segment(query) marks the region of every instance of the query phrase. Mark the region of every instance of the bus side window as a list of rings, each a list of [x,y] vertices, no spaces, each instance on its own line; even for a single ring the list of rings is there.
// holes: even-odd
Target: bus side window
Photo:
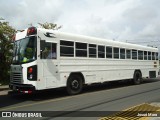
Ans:
[[[144,60],[145,60],[149,59],[147,57],[147,51],[144,51]]]
[[[110,46],[106,46],[106,58],[112,58],[112,47]]]
[[[125,49],[121,48],[120,49],[120,59],[125,59]]]
[[[132,49],[132,59],[137,60],[137,50]]]
[[[98,58],[105,58],[105,47],[100,45],[98,45]]]
[[[155,59],[156,55],[155,57],[155,52],[152,52],[152,60],[156,60]]]
[[[119,59],[119,48],[114,47],[116,48],[113,49],[114,53],[114,57],[115,59]]]
[[[60,40],[60,56],[63,57],[74,57],[74,43],[75,42],[71,41]]]
[[[158,57],[158,52],[156,52],[156,60],[160,59]]]
[[[143,60],[144,57],[143,56],[144,52],[143,54],[143,51],[138,51],[138,60]]]
[[[151,52],[148,52],[148,60],[151,60]]]
[[[57,58],[56,49],[57,46],[56,43],[54,43],[46,42],[45,45],[45,47],[41,54],[41,59],[56,59]]]
[[[89,57],[92,58],[96,58],[97,56],[97,45],[95,44],[89,44]]]
[[[87,57],[87,43],[84,43],[76,42],[75,47],[76,45],[76,57]]]
[[[127,59],[131,59],[131,50],[127,49],[126,52],[126,57]]]
[[[57,59],[57,50],[56,52],[57,48],[57,44],[56,43],[52,43],[51,48],[51,49],[50,53],[49,53],[47,58],[50,59]]]

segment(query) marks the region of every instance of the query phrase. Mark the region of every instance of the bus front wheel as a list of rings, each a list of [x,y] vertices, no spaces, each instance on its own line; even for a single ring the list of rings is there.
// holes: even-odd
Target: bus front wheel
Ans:
[[[133,84],[137,85],[141,83],[142,79],[142,75],[140,71],[135,71],[133,78]]]
[[[83,85],[82,78],[78,75],[71,75],[68,80],[67,83],[67,91],[69,95],[74,95],[80,93],[82,91]]]

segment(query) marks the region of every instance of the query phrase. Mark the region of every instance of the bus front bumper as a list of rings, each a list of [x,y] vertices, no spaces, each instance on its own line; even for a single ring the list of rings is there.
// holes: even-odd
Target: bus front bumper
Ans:
[[[9,88],[15,91],[35,91],[35,86],[34,86],[30,84],[20,84],[14,83],[10,83],[9,86]]]

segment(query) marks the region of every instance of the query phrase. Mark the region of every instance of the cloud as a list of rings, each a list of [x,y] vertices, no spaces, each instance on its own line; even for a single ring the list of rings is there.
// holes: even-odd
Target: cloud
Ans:
[[[8,21],[17,29],[22,29],[27,27],[31,23],[36,25],[39,22],[53,22],[64,26],[60,31],[62,31],[92,36],[109,39],[113,39],[121,41],[132,40],[140,40],[144,41],[145,40],[150,41],[153,39],[159,39],[160,35],[159,36],[160,25],[159,21],[160,17],[160,0],[82,0],[78,1],[72,0],[16,0],[12,1],[6,0],[1,0],[0,9],[0,15]]]
[[[128,4],[131,3],[132,3],[133,0],[128,1],[126,0],[122,1],[124,2],[117,2],[117,0],[115,0],[111,2],[107,2],[103,0],[100,1],[102,2],[95,1],[97,2],[94,2],[90,0],[86,1],[86,6],[82,6],[84,7],[79,6],[78,10],[75,11],[70,13],[70,15],[66,13],[65,14],[64,16],[63,14],[61,19],[63,22],[63,19],[67,18],[67,21],[65,25],[66,25],[64,29],[67,30],[77,32],[77,33],[90,35],[98,37],[111,38],[111,39],[118,35],[118,33],[120,34],[123,29],[122,27],[123,27],[122,23],[124,23],[122,18],[122,14],[125,10],[129,8]],[[72,27],[73,25],[75,27]],[[86,8],[88,9],[83,9]],[[69,27],[70,25],[71,27]],[[68,29],[69,28],[71,29]]]
[[[63,8],[63,0],[55,0],[50,2],[47,0],[17,0],[16,3],[12,4],[13,3],[7,4],[10,3],[6,1],[6,3],[1,4],[0,9],[2,17],[3,17],[9,21],[13,26],[19,29],[23,29],[23,28],[28,26],[29,23],[35,24],[39,22],[52,22],[58,18],[61,14],[61,12],[62,12],[60,8]],[[13,0],[12,2],[14,2]]]
[[[150,44],[150,41],[157,40],[160,38],[160,34],[158,32],[160,29],[160,22],[159,24],[160,14],[159,8],[158,6],[160,5],[160,1],[156,0],[150,1],[151,0],[146,0],[145,2],[141,0],[139,0],[138,4],[134,7],[129,9],[123,13],[123,16],[124,20],[126,23],[125,25],[129,28],[130,28],[129,34],[128,34],[125,36],[122,37],[130,40],[133,41],[133,39],[135,43],[141,41],[142,44],[144,40],[144,44]],[[151,43],[155,46],[157,46],[157,43]],[[129,36],[131,37],[127,37],[127,35],[131,35]]]

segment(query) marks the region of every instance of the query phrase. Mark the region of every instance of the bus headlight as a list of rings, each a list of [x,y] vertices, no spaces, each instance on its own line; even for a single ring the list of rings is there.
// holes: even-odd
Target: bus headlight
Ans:
[[[32,81],[36,81],[37,79],[37,65],[33,65],[35,66],[31,66],[27,68],[27,79]]]

